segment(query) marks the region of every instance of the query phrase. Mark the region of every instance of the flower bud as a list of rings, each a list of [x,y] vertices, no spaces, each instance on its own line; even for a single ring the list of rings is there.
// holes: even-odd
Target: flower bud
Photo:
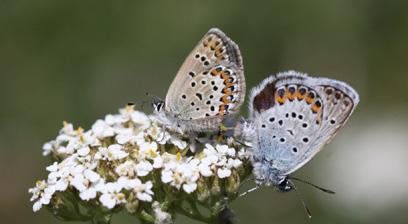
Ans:
[[[220,181],[218,177],[219,176],[215,176],[212,181],[211,186],[211,195],[215,196],[220,194],[221,190],[220,185]]]
[[[196,195],[197,193],[197,198],[200,202],[204,202],[205,201],[209,198],[210,194],[210,192],[205,178],[201,177],[197,182],[197,188]]]
[[[139,201],[135,197],[133,193],[130,194],[125,207],[126,207],[126,210],[130,213],[135,213],[137,210],[139,206]]]
[[[234,195],[238,193],[240,184],[240,177],[237,171],[233,170],[231,176],[227,178],[226,183],[226,191],[229,195],[230,194]]]

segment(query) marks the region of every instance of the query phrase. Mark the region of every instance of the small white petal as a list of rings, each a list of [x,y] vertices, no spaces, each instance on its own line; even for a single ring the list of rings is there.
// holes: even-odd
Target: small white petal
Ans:
[[[152,200],[152,199],[151,195],[150,195],[146,193],[138,192],[137,194],[137,198],[142,201],[146,201],[151,202]]]
[[[58,162],[54,162],[53,164],[47,167],[46,168],[47,171],[52,172],[56,172],[58,169]]]
[[[67,181],[63,179],[55,183],[55,187],[57,191],[65,191],[67,188],[69,184],[68,181]]]
[[[111,194],[104,194],[102,195],[101,195],[99,199],[102,204],[109,209],[111,209],[116,205],[116,201]]]
[[[241,160],[237,159],[235,159],[233,163],[233,167],[236,168],[237,168],[242,165],[243,162]]]
[[[87,189],[87,188],[84,183],[85,181],[84,176],[81,174],[79,175],[74,176],[74,177],[71,182],[71,185],[74,186],[77,190],[81,192]]]
[[[34,203],[33,206],[33,211],[36,212],[40,210],[42,206],[42,203],[39,201],[38,201]]]
[[[97,193],[95,189],[94,188],[90,188],[86,190],[81,192],[80,193],[79,195],[82,200],[89,201],[90,199],[94,199],[95,198]]]
[[[108,147],[108,158],[111,160],[118,160],[126,157],[129,154],[126,152],[122,151],[122,146],[118,144],[113,144]]]
[[[89,154],[90,150],[91,149],[87,146],[85,147],[80,148],[77,152],[79,154],[77,155],[84,156],[85,156]]]
[[[196,190],[197,186],[197,184],[195,183],[188,183],[190,184],[185,184],[183,185],[183,189],[186,193],[190,193]]]
[[[145,114],[141,112],[137,111],[133,111],[131,114],[131,120],[139,127],[137,128],[145,129],[149,127],[150,125],[150,121],[149,117]]]
[[[148,162],[147,161],[143,161],[136,165],[136,171],[138,176],[145,176],[149,174],[149,172],[153,170],[153,166]]]
[[[84,175],[89,181],[94,182],[98,181],[100,179],[100,175],[97,173],[89,169],[88,169],[84,171]]]
[[[48,155],[53,151],[53,147],[51,143],[47,142],[49,143],[45,143],[42,148],[43,150],[43,156],[47,156]]]
[[[110,137],[114,135],[114,129],[108,125],[105,121],[101,120],[98,120],[93,124],[92,129],[92,130],[96,137],[101,138]]]
[[[208,177],[212,175],[213,175],[213,173],[209,166],[205,164],[200,164],[198,168],[200,172],[203,176]]]
[[[185,149],[187,146],[187,142],[183,141],[182,140],[178,138],[173,136],[173,137],[170,138],[170,142],[180,149]]]
[[[161,156],[158,156],[154,158],[153,161],[153,168],[158,169],[163,167],[163,160]]]
[[[217,171],[218,177],[221,178],[225,178],[230,176],[231,175],[231,171],[232,170],[226,169],[219,168]]]
[[[172,181],[173,179],[173,173],[171,171],[167,171],[166,170],[162,171],[161,179],[163,183],[168,183]]]
[[[141,181],[138,179],[137,178],[129,180],[128,185],[129,188],[132,189],[136,188],[140,188],[142,185]]]

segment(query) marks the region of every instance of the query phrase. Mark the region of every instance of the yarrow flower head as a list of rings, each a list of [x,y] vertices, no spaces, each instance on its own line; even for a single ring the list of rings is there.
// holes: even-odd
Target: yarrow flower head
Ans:
[[[188,211],[183,208],[182,202],[196,203],[214,210],[214,206],[225,205],[237,196],[240,181],[249,175],[250,171],[245,145],[239,143],[230,136],[214,135],[206,138],[206,144],[195,140],[190,136],[169,130],[153,115],[134,110],[134,106],[130,105],[119,110],[119,114],[110,114],[96,121],[89,130],[74,128],[73,124],[65,122],[57,137],[43,145],[43,155],[52,157],[53,163],[45,168],[49,176],[44,180],[38,181],[29,191],[35,212],[45,206],[61,218],[68,220],[109,220],[112,214],[123,209],[149,223],[173,223],[176,211],[195,219],[203,219],[203,215],[197,210]],[[225,195],[229,196],[227,201]]]

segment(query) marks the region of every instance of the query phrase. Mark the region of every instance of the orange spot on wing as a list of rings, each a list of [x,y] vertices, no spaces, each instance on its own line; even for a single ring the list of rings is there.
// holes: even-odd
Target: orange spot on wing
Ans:
[[[225,82],[225,80],[228,80],[229,76],[230,75],[227,75],[223,70],[221,73],[222,80],[223,78]]]
[[[287,98],[292,101],[293,100],[295,99],[295,94],[293,94],[288,91],[286,92],[287,94]]]
[[[310,97],[307,97],[306,100],[307,103],[310,104],[314,101],[314,99]]]
[[[227,95],[227,96],[232,95],[232,91],[228,88],[224,88],[223,91],[223,93]]]
[[[285,103],[286,99],[286,91],[281,95],[279,95],[278,91],[280,90],[276,91],[275,96],[275,100],[280,104],[281,104]]]
[[[213,69],[211,72],[211,75],[216,76],[217,76],[222,72],[217,71],[217,69]]]
[[[312,109],[312,111],[316,113],[320,112],[321,108],[316,105],[317,104],[313,104]]]
[[[224,115],[225,113],[225,109],[224,105],[220,105],[219,109],[219,113],[220,115]]]
[[[230,82],[228,82],[227,84],[226,82],[226,87],[228,88],[235,85],[233,84],[235,83]]]
[[[298,90],[295,95],[296,95],[296,98],[300,101],[304,99],[305,97],[305,95],[302,95]]]
[[[228,96],[230,95],[225,95],[221,98],[223,103],[224,104],[225,104],[229,103]]]

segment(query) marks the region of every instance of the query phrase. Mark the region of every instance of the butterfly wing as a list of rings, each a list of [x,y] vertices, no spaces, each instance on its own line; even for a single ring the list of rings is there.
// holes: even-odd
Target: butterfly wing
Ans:
[[[168,90],[166,97],[165,109],[168,114],[175,117],[180,121],[185,121],[189,124],[190,129],[197,130],[216,129],[224,116],[236,113],[244,100],[245,94],[245,82],[241,55],[238,46],[219,29],[213,28],[208,31],[185,60]]]
[[[354,110],[359,101],[359,97],[355,90],[346,83],[330,79],[309,77],[306,75],[292,71],[275,75],[266,79],[257,87],[252,90],[250,101],[250,113],[257,132],[258,142],[254,155],[258,160],[268,161],[274,169],[278,170],[281,175],[288,175],[301,167],[306,163],[328,143],[336,135],[338,131],[346,122]]]

